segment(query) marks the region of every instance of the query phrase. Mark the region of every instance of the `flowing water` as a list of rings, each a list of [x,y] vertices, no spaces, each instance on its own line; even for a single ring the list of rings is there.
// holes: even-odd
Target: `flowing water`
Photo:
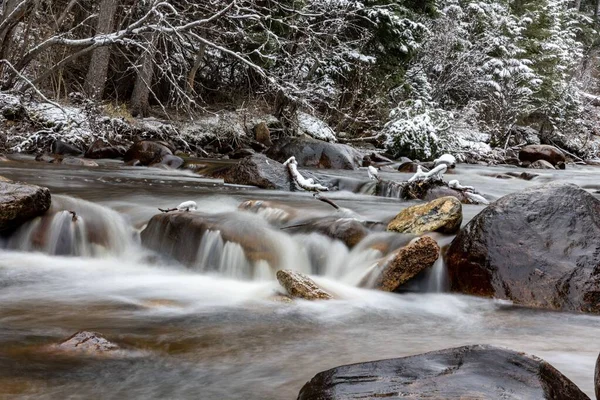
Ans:
[[[447,285],[441,260],[398,295],[357,288],[369,268],[383,255],[368,243],[391,241],[390,234],[374,233],[351,251],[342,243],[317,234],[289,234],[266,223],[286,216],[269,210],[258,215],[237,211],[238,204],[251,199],[284,203],[303,214],[318,217],[335,214],[332,208],[305,193],[284,193],[227,185],[189,173],[140,168],[124,168],[111,162],[95,169],[80,169],[21,161],[0,164],[0,176],[50,187],[54,197],[51,213],[28,223],[0,243],[0,398],[29,399],[167,399],[294,399],[303,384],[319,371],[343,364],[409,355],[467,344],[496,344],[544,357],[593,398],[593,368],[600,346],[600,317],[526,309],[503,302],[444,293]],[[171,208],[186,200],[195,200],[200,210],[237,227],[242,231],[252,230],[270,240],[276,265],[250,259],[239,244],[225,241],[220,230],[209,230],[198,244],[193,265],[185,267],[140,245],[140,232],[159,208]],[[494,198],[548,181],[574,182],[594,193],[598,168],[580,168],[546,173],[532,181],[496,179],[493,175],[513,169],[460,166],[453,177]],[[291,304],[272,301],[280,288],[273,275],[276,268],[291,268],[311,274],[317,283],[336,295],[336,300],[321,302],[297,301]],[[42,350],[49,344],[59,342],[80,329],[100,332],[126,350],[117,357],[61,357]],[[343,190],[327,196],[371,222],[389,219],[411,202],[362,195]],[[340,189],[351,189],[355,179],[365,179],[366,171],[327,171],[341,177]],[[464,206],[465,222],[481,210],[481,206]],[[384,179],[406,179],[408,175],[382,172]],[[451,237],[435,237],[441,245],[449,244]]]

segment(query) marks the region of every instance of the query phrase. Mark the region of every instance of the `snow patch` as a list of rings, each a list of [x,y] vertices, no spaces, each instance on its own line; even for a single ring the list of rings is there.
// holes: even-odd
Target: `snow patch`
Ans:
[[[298,112],[298,126],[300,133],[303,133],[316,139],[331,142],[336,142],[337,140],[335,133],[332,128],[328,126],[325,122],[309,114],[302,112]]]

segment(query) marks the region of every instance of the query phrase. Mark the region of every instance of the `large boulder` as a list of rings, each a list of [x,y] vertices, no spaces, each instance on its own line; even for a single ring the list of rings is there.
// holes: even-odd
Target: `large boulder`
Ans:
[[[332,299],[333,296],[320,288],[314,283],[314,281],[307,276],[298,272],[289,270],[279,270],[276,274],[278,281],[286,290],[289,295],[293,298],[301,298],[307,300],[325,300]]]
[[[387,230],[402,233],[411,233],[419,235],[429,232],[438,232],[450,234],[456,233],[460,228],[462,221],[462,205],[460,201],[454,197],[443,197],[425,204],[412,206],[401,211],[388,225]]]
[[[165,155],[172,155],[171,149],[162,143],[145,140],[134,143],[127,151],[124,155],[124,162],[131,162],[137,159],[141,165],[147,166],[153,163],[160,162]]]
[[[384,398],[465,400],[463,399],[492,400],[550,399],[589,400],[589,398],[571,381],[542,359],[522,353],[487,345],[474,345],[436,351],[408,357],[346,365],[338,367],[319,373],[304,386],[299,393],[298,400],[339,400]]]
[[[268,158],[264,155],[260,154],[256,154],[251,156],[243,158],[239,163],[226,171],[222,179],[227,183],[256,186],[263,189],[291,190],[292,185],[287,168],[278,162]]]
[[[297,137],[299,138],[285,139],[280,141],[268,150],[267,156],[281,162],[284,162],[291,157],[295,156],[299,166],[303,167],[337,169],[354,169],[361,166],[363,156],[358,150],[346,145],[326,142],[306,137]]]
[[[363,282],[363,286],[373,287],[385,291],[392,292],[427,268],[431,267],[438,258],[440,249],[435,240],[426,236],[420,238],[395,252],[378,264],[373,272]]]
[[[566,163],[566,158],[562,151],[555,147],[550,145],[529,145],[522,148],[519,153],[519,160],[522,162],[527,162],[532,163],[539,160],[544,160],[549,162],[554,166],[560,163]]]
[[[33,218],[43,214],[49,209],[51,202],[51,198],[49,189],[33,185],[23,184],[9,181],[4,179],[0,179],[0,232],[15,229],[23,223]]]
[[[461,293],[506,299],[522,305],[552,309],[600,313],[600,201],[575,185],[552,183],[505,196],[489,206],[469,222],[454,239],[447,253],[446,262],[452,290]]]

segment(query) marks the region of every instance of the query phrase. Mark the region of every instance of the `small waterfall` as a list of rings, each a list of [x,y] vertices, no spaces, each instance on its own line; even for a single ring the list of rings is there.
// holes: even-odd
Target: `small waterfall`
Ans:
[[[9,237],[5,245],[7,249],[26,251],[39,251],[53,255],[93,257],[108,255],[120,255],[137,244],[136,235],[127,220],[119,213],[108,208],[86,201],[65,196],[54,195],[52,199],[51,209],[44,215],[24,224]]]

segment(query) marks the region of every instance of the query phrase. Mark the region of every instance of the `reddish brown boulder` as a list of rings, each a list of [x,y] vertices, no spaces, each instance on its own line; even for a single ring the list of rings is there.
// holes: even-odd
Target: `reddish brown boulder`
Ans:
[[[539,160],[544,160],[550,163],[555,166],[561,162],[564,163],[566,162],[566,158],[562,151],[555,147],[550,145],[529,145],[522,148],[519,153],[519,160],[522,162],[532,163]]]

